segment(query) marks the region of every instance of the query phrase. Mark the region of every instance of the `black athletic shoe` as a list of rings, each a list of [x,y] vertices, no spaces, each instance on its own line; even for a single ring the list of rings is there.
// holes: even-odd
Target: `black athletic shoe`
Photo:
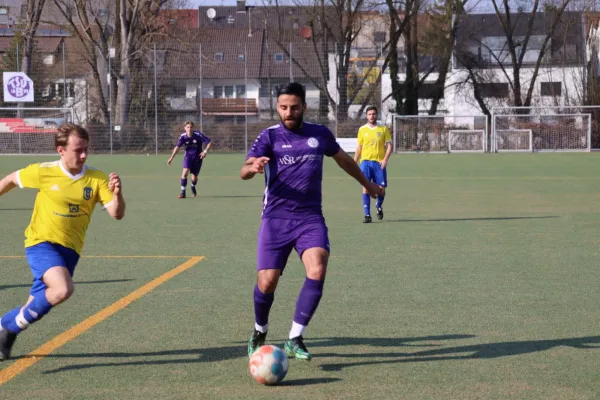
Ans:
[[[372,221],[372,217],[370,216],[365,216],[363,220],[363,223],[371,223]]]
[[[378,209],[377,207],[377,216],[378,220],[382,220],[384,216],[383,210],[380,206]]]
[[[249,340],[248,345],[248,356],[252,356],[253,353],[259,348],[265,344],[266,337],[268,332],[262,333],[257,330],[254,330]]]
[[[17,334],[6,329],[0,329],[0,361],[6,360],[10,359],[12,347],[16,339]]]
[[[192,186],[191,189],[193,197],[196,197],[197,196],[197,192],[195,186]]]

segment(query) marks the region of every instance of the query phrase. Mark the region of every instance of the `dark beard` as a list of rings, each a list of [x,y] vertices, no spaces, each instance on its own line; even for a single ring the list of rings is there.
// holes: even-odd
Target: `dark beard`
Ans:
[[[291,131],[293,131],[297,130],[302,126],[303,120],[303,116],[299,116],[297,119],[293,120],[284,120],[280,118],[282,123],[284,127]],[[288,124],[292,124],[289,127]]]

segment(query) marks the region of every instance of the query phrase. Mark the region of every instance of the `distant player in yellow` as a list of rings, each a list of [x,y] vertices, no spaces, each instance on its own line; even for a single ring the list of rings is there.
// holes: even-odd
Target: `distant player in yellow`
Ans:
[[[25,232],[25,253],[33,275],[33,283],[28,300],[24,306],[18,307],[4,314],[0,320],[0,360],[8,359],[14,342],[19,333],[48,313],[53,307],[65,301],[72,295],[74,288],[72,277],[83,247],[86,232],[96,203],[101,203],[111,217],[118,220],[123,218],[125,210],[121,181],[117,174],[112,173],[108,176],[103,172],[85,165],[88,154],[89,134],[84,128],[73,124],[63,124],[58,128],[55,138],[55,143],[60,159],[56,161],[33,164],[7,175],[0,182],[0,196],[18,186],[22,188],[32,188],[38,190],[30,223]]]
[[[354,161],[358,163],[360,159],[360,168],[367,179],[379,185],[382,189],[382,194],[377,196],[376,202],[377,218],[382,221],[384,215],[382,206],[384,201],[387,178],[386,167],[392,151],[392,140],[390,132],[388,128],[377,124],[377,107],[371,106],[366,109],[367,123],[358,129],[357,148],[354,157]],[[370,213],[370,197],[364,187],[363,192],[364,223],[371,223],[372,219]]]

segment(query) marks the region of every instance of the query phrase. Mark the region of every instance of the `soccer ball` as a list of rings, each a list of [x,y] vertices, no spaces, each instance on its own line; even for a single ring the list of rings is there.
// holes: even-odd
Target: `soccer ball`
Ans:
[[[288,360],[283,350],[276,346],[272,345],[264,345],[255,351],[250,358],[249,365],[250,373],[258,383],[269,385],[277,384],[283,380],[287,373],[288,369]]]

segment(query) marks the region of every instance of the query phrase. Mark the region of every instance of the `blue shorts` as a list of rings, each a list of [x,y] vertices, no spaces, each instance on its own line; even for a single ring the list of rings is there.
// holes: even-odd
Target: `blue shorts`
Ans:
[[[308,218],[305,220],[297,220],[273,218],[263,218],[259,231],[258,237],[257,254],[257,270],[268,269],[277,269],[284,270],[289,256],[293,248],[301,258],[304,251],[314,247],[322,248],[330,252],[330,244],[328,236],[328,230],[322,217],[320,218]]]
[[[80,256],[75,250],[56,244],[48,242],[43,242],[38,244],[25,248],[25,252],[33,277],[33,284],[30,293],[33,297],[37,293],[45,291],[47,287],[42,279],[45,272],[53,267],[59,266],[66,267],[72,277]]]
[[[368,180],[377,184],[382,187],[387,187],[387,174],[385,168],[382,169],[380,163],[376,161],[370,160],[363,160],[360,164],[360,168],[362,172]]]

